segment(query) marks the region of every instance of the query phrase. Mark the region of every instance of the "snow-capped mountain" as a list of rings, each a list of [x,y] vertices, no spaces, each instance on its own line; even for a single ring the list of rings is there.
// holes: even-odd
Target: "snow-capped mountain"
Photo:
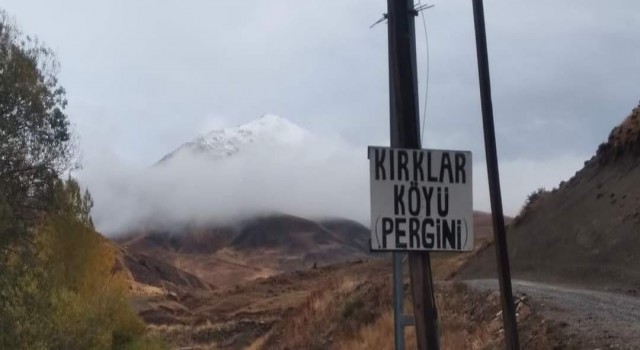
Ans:
[[[180,146],[176,149],[163,157],[157,164],[163,163],[175,157],[186,155],[204,155],[215,158],[222,158],[227,157],[236,153],[248,145],[257,143],[267,145],[279,145],[283,146],[300,144],[305,139],[311,135],[308,131],[284,118],[271,114],[266,114],[261,117],[250,122],[234,127],[211,131],[198,137],[195,139]]]

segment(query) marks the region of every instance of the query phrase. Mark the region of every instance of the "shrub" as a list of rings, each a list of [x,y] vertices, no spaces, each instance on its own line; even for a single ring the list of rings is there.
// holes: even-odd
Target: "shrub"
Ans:
[[[513,222],[515,226],[519,225],[537,204],[545,195],[550,193],[541,187],[529,194],[526,199],[525,202],[518,215],[515,217]]]

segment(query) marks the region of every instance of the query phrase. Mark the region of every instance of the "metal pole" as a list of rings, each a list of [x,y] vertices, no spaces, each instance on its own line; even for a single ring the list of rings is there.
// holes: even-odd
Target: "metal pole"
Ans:
[[[394,318],[394,342],[396,350],[405,350],[404,327],[404,290],[402,253],[393,252],[393,296]]]
[[[499,283],[501,292],[502,312],[505,334],[505,343],[508,350],[519,350],[519,343],[512,289],[506,238],[506,231],[502,206],[496,143],[491,96],[490,78],[483,5],[483,0],[473,0],[473,8],[476,38],[477,55],[483,123],[485,147],[494,233],[499,276]]]
[[[423,350],[438,350],[440,345],[438,336],[439,332],[438,318],[435,300],[435,296],[433,286],[430,260],[430,256],[428,252],[411,252],[408,254],[409,262],[414,313],[414,318],[418,349]]]
[[[415,14],[413,0],[387,0],[388,10],[388,21],[391,112],[390,117],[391,146],[397,148],[421,149],[419,126],[419,101],[417,85],[417,73],[414,18]],[[414,317],[418,347],[422,350],[439,350],[437,314],[433,289],[429,252],[408,252],[413,301]],[[401,314],[397,314],[395,318],[401,318]]]

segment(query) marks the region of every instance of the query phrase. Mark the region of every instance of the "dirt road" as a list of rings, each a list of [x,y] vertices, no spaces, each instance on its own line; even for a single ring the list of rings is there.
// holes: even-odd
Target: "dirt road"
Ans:
[[[517,280],[513,282],[514,294],[520,295],[524,294],[528,296],[534,308],[538,310],[553,326],[562,328],[562,332],[567,335],[565,343],[559,344],[561,348],[590,349],[640,349],[640,297],[621,294],[567,287]],[[470,286],[482,290],[498,290],[497,280],[484,279],[464,281]]]

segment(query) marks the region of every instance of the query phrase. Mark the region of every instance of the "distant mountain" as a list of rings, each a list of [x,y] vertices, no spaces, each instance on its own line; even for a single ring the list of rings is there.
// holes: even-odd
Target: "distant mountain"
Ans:
[[[165,252],[171,252],[185,254],[212,254],[230,245],[232,240],[237,234],[237,230],[235,227],[217,226],[206,227],[186,225],[180,228],[175,228],[171,230],[162,230],[158,229],[150,230],[143,230],[130,233],[117,240],[122,243],[131,251],[144,252],[148,254],[155,253],[161,254]]]
[[[284,118],[271,114],[266,114],[258,119],[235,127],[212,131],[200,136],[189,142],[183,144],[160,159],[157,164],[163,164],[173,159],[187,155],[206,156],[215,159],[221,159],[232,155],[253,144],[286,146],[299,144],[310,135],[308,131]]]
[[[330,228],[318,222],[290,215],[272,215],[253,219],[244,224],[238,235],[231,243],[234,248],[248,250],[260,248],[270,248],[281,249],[291,254],[304,254],[312,251],[331,248],[340,250],[346,255],[350,255],[369,251],[369,229],[355,222],[344,219],[335,222]],[[351,227],[357,227],[357,229],[348,229]]]
[[[330,231],[340,239],[349,245],[364,251],[369,251],[370,247],[370,229],[367,227],[357,222],[350,220],[338,218],[320,220],[318,223]]]
[[[178,270],[192,274],[209,286],[218,287],[228,287],[244,282],[285,272],[349,261],[385,256],[384,254],[372,255],[370,251],[370,231],[366,226],[346,218],[336,218],[317,220],[280,213],[258,215],[226,225],[200,224],[193,222],[174,223],[168,228],[148,223],[153,229],[133,231],[117,240],[129,255],[149,257],[174,266]],[[258,119],[236,127],[212,131],[178,147],[160,160],[158,166],[182,165],[172,162],[183,157],[197,157],[197,161],[221,162],[243,152],[275,146],[280,147],[300,147],[312,136],[309,132],[284,118],[272,115],[265,115]],[[491,240],[488,234],[480,234],[488,229],[478,230],[479,245]],[[481,228],[487,225],[486,214],[475,213]],[[179,284],[181,279],[169,274],[172,280]]]
[[[534,193],[519,216],[515,218],[508,231],[508,244],[514,278],[584,285],[594,288],[616,288],[640,290],[640,228],[640,105],[620,124],[612,130],[606,143],[601,144],[596,153],[573,178],[560,184],[556,189]],[[467,278],[496,276],[494,247],[490,247],[468,264],[460,277]]]
[[[282,213],[249,217],[232,225],[202,224],[198,225],[193,222],[178,222],[166,227],[158,224],[163,218],[146,224],[154,229],[133,231],[117,240],[130,255],[151,257],[175,266],[179,271],[186,271],[213,286],[226,286],[257,278],[270,276],[282,272],[365,258],[369,257],[369,229],[355,222],[340,218],[325,223]],[[197,162],[221,162],[242,153],[287,147],[301,147],[314,136],[303,128],[282,117],[266,114],[256,120],[234,127],[211,131],[181,145],[163,157],[155,166],[164,167],[181,166],[180,159],[188,158]]]

